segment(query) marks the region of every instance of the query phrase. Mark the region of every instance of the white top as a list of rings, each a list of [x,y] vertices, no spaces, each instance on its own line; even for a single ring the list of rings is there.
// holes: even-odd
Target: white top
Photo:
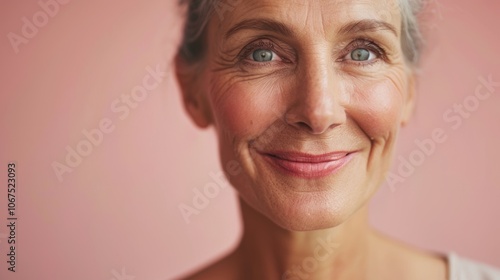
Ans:
[[[447,256],[449,267],[449,280],[500,280],[500,269],[484,264],[480,263],[458,256],[454,253],[449,253]]]

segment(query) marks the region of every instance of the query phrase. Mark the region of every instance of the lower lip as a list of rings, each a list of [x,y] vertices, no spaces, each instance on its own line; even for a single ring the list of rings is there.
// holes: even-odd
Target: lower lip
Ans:
[[[286,173],[290,175],[302,178],[318,178],[328,176],[336,173],[354,157],[354,153],[350,153],[345,156],[341,158],[335,160],[323,162],[314,163],[306,162],[299,162],[286,160],[269,155],[263,154],[264,158],[273,166]]]

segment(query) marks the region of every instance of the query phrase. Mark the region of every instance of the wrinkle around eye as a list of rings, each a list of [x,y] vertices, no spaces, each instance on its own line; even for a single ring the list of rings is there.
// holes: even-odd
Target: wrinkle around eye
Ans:
[[[226,49],[219,49],[219,50],[216,54],[215,53],[216,57],[214,60],[214,64],[217,66],[212,70],[216,72],[222,71],[229,68],[235,67],[238,62],[238,58],[237,54],[238,52],[238,48],[233,48],[228,50]],[[209,55],[211,54],[206,54]]]
[[[284,84],[277,81],[281,77],[271,76],[271,77],[267,74],[254,74],[246,75],[237,70],[235,70],[227,73],[229,77],[224,79],[216,78],[210,80],[210,94],[213,98],[213,104],[215,109],[224,105],[228,99],[237,95],[242,94],[248,98],[255,94],[262,96],[262,94],[266,95],[270,98],[276,97],[275,94],[280,94],[284,93],[282,86]],[[250,90],[241,92],[235,88],[245,87]],[[244,83],[254,83],[254,85],[249,86]],[[268,90],[263,90],[264,87]]]
[[[265,63],[281,61],[287,64],[293,63],[297,58],[296,50],[281,38],[272,35],[264,34],[259,34],[250,37],[246,36],[237,40],[233,40],[229,43],[225,42],[230,46],[219,48],[217,53],[218,59],[218,63],[221,65],[234,65],[244,61],[251,63],[258,67]],[[252,58],[252,54],[259,49],[262,50],[268,50],[273,52],[273,59],[268,61],[257,61]]]

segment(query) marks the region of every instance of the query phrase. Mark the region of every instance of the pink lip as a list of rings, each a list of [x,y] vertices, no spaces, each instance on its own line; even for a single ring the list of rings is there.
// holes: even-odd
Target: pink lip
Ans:
[[[278,152],[271,152],[261,153],[268,162],[275,167],[288,174],[303,178],[317,178],[322,177],[336,173],[337,171],[351,160],[354,155],[354,152],[335,152],[318,155],[307,154],[305,153],[276,151]]]

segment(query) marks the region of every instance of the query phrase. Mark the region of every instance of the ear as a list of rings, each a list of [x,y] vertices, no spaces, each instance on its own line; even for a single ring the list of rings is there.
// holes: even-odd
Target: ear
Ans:
[[[404,106],[402,116],[401,125],[404,126],[408,123],[414,111],[415,101],[416,103],[417,80],[416,73],[413,71],[409,71],[408,76],[408,81],[407,94],[405,98],[403,106]]]
[[[175,61],[176,76],[178,80],[184,106],[188,114],[197,126],[201,128],[206,128],[212,124],[212,119],[211,112],[206,93],[206,86],[203,85],[199,63],[188,63],[182,58],[180,54],[177,54]]]

